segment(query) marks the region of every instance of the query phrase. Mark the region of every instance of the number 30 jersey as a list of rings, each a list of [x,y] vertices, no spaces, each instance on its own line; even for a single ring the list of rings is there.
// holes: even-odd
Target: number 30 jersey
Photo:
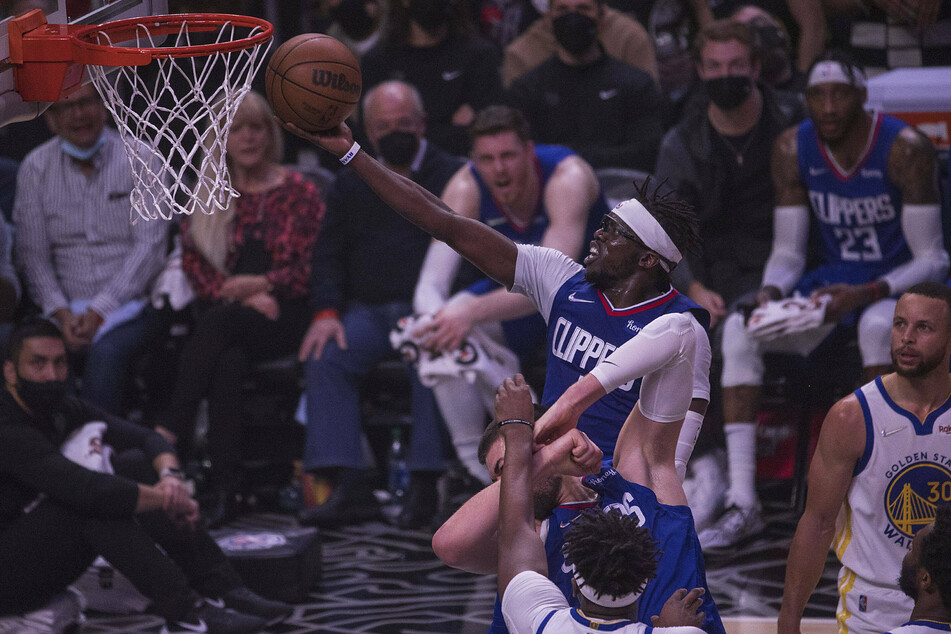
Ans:
[[[907,124],[893,117],[879,113],[873,116],[871,133],[866,147],[851,172],[844,172],[819,138],[811,118],[802,122],[797,129],[798,164],[801,181],[806,187],[820,238],[820,256],[824,267],[836,272],[837,281],[855,284],[874,280],[911,258],[901,227],[902,196],[897,186],[890,180],[888,172],[888,157],[892,144],[899,133]]]
[[[937,506],[951,503],[951,397],[922,420],[893,401],[879,377],[854,392],[862,409],[865,426],[865,451],[856,465],[846,499],[837,520],[834,550],[843,567],[839,577],[840,606],[837,615],[841,631],[883,631],[901,624],[910,612],[913,603],[899,591],[896,582],[903,558],[910,547],[915,533],[934,520]],[[860,622],[868,622],[866,629],[859,626]]]

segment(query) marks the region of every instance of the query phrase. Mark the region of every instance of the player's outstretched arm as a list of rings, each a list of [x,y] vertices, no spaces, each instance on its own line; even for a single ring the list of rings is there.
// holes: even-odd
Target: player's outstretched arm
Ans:
[[[866,433],[861,407],[856,396],[850,395],[836,403],[829,411],[823,423],[816,451],[808,474],[809,488],[805,511],[798,524],[788,556],[782,604],[778,621],[778,634],[795,634],[799,632],[803,611],[821,576],[834,534],[836,518],[844,501],[851,482],[854,468],[864,452]]]
[[[524,571],[533,571],[547,577],[547,562],[544,547],[535,530],[533,507],[533,473],[532,465],[533,439],[531,423],[521,422],[530,420],[533,409],[529,388],[520,374],[506,380],[497,392],[495,410],[500,423],[500,433],[505,445],[504,460],[501,477],[499,520],[498,587],[499,596],[503,597],[508,584],[515,576]]]
[[[442,202],[439,198],[411,180],[389,170],[363,151],[358,151],[348,163],[379,197],[399,214],[436,239],[446,243],[492,278],[510,288],[514,281],[517,248],[514,243],[477,220],[460,216]],[[331,130],[317,133],[306,133],[292,124],[284,123],[285,129],[313,143],[340,158],[346,156],[353,145],[352,133],[345,123]]]

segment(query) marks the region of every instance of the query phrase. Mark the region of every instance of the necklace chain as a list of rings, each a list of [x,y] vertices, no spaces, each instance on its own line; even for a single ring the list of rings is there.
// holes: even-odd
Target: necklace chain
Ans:
[[[711,123],[713,129],[720,138],[735,155],[738,166],[743,166],[743,157],[751,145],[759,124],[759,118],[747,135],[747,139],[739,149],[727,136],[722,133]]]

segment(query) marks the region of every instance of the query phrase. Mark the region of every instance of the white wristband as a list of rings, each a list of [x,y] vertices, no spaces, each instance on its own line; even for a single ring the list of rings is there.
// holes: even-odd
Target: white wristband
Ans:
[[[359,151],[361,147],[355,140],[353,144],[345,155],[339,159],[343,165],[347,165],[355,156]]]

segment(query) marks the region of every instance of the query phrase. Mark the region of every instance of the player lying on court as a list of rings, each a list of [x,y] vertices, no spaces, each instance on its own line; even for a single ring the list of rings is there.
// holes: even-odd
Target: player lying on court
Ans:
[[[669,270],[679,262],[684,251],[695,250],[698,244],[696,217],[679,202],[642,191],[641,201],[629,199],[610,212],[595,235],[583,266],[552,249],[516,244],[482,223],[456,214],[440,200],[407,178],[394,174],[358,148],[346,124],[320,134],[307,134],[288,124],[286,128],[332,153],[353,168],[389,206],[435,238],[446,243],[494,280],[531,298],[548,324],[548,354],[543,404],[550,405],[570,388],[574,398],[564,408],[553,413],[545,427],[545,435],[553,438],[575,423],[610,457],[622,425],[637,403],[639,423],[636,434],[644,450],[642,457],[650,488],[677,504],[687,504],[680,482],[709,398],[710,345],[704,328],[710,319],[706,312],[670,286]],[[574,385],[597,365],[603,381],[587,382],[581,391]],[[640,354],[610,354],[629,341],[639,341]],[[602,363],[610,355],[613,365]]]
[[[586,509],[614,509],[649,529],[661,552],[655,579],[649,583],[638,603],[636,614],[638,622],[650,623],[652,618],[661,614],[666,601],[681,588],[706,588],[704,562],[689,509],[672,496],[650,490],[649,479],[643,455],[647,449],[638,430],[644,423],[636,407],[622,427],[611,467],[604,468],[597,478],[581,478],[564,469],[574,450],[586,447],[591,442],[584,433],[570,426],[549,444],[537,445],[533,459],[535,536],[547,556],[546,573],[570,605],[577,606],[580,598],[573,591],[571,565],[564,552],[565,532]],[[480,449],[494,483],[471,498],[438,530],[433,539],[434,552],[448,565],[478,574],[502,573],[498,567],[500,542],[500,487],[499,480],[505,460],[506,443],[501,433],[508,425],[499,426],[499,421],[514,418],[533,421],[533,408],[522,403],[516,415],[509,404],[519,392],[507,384],[500,388],[496,404],[495,421],[486,429]],[[705,616],[701,626],[706,632],[724,632],[717,608],[710,593],[706,592],[700,599]],[[497,603],[490,634],[500,634],[507,631],[502,619],[501,606]],[[573,394],[566,393],[551,410],[566,411]],[[580,382],[578,391],[591,390],[597,379],[592,375]],[[525,389],[522,377],[516,376],[512,384],[520,390]],[[537,430],[548,425],[547,414],[539,420]],[[690,383],[680,386],[679,393],[688,393]],[[689,402],[689,398],[680,397],[684,410]],[[624,345],[632,347],[636,339]],[[677,390],[670,394],[676,400]]]
[[[551,466],[560,473],[575,477],[599,473],[594,481],[605,488],[599,503],[574,519],[564,534],[564,560],[571,579],[572,593],[579,598],[580,608],[571,608],[560,588],[549,580],[545,549],[538,538],[533,510],[534,471],[532,422],[533,405],[528,387],[521,375],[507,379],[497,392],[495,410],[504,450],[501,468],[498,549],[498,587],[505,623],[513,634],[602,630],[638,633],[650,631],[648,624],[638,621],[638,601],[657,585],[658,561],[675,544],[664,535],[676,530],[682,537],[693,530],[689,509],[664,508],[647,488],[624,480],[615,470],[601,468],[602,451],[582,432],[573,429],[545,447]],[[650,624],[672,634],[698,633],[705,616],[699,612],[704,588],[674,589],[659,614],[649,619]],[[617,452],[618,468],[629,473],[621,456],[624,431]],[[624,490],[624,503],[605,504],[611,496]],[[662,544],[653,537],[661,535]]]

